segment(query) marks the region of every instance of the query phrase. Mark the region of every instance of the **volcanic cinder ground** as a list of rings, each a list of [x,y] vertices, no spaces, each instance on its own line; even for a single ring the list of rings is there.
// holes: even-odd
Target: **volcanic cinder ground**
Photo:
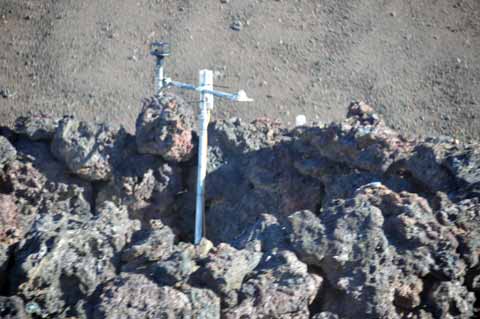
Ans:
[[[0,125],[11,124],[16,117],[31,111],[43,111],[57,115],[73,113],[82,119],[104,121],[123,125],[131,132],[143,98],[153,93],[153,59],[149,54],[149,43],[155,40],[170,41],[174,55],[169,58],[167,72],[176,79],[196,83],[199,68],[209,68],[215,71],[215,82],[231,92],[243,87],[255,100],[253,104],[234,104],[218,101],[214,117],[220,118],[240,117],[247,121],[260,117],[268,117],[293,125],[295,116],[301,113],[307,115],[308,120],[327,122],[341,119],[350,100],[364,100],[375,107],[391,127],[411,135],[433,135],[446,134],[462,139],[480,138],[480,2],[476,0],[360,0],[356,1],[340,0],[203,0],[101,0],[40,0],[34,1],[0,0],[0,97]],[[186,94],[186,98],[195,109],[198,97]],[[232,24],[241,27],[239,31],[232,30]]]

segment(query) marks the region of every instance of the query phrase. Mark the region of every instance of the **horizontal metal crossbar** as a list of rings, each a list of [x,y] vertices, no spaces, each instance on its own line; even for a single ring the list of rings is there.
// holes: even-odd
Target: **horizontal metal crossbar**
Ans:
[[[248,98],[243,90],[242,90],[235,94],[214,90],[204,87],[200,86],[196,86],[189,84],[181,82],[171,80],[170,78],[165,78],[165,85],[172,85],[179,88],[184,89],[196,91],[203,93],[211,94],[217,97],[224,98],[232,101],[245,102],[250,102],[254,100]]]

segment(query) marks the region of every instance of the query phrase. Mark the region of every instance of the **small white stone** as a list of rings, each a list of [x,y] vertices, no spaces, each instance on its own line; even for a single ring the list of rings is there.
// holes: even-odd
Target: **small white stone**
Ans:
[[[302,126],[306,125],[306,116],[302,114],[296,116],[296,126]]]

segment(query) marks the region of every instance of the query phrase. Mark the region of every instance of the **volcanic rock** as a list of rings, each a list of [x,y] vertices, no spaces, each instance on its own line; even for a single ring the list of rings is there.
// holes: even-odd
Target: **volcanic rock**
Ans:
[[[0,317],[3,319],[27,319],[31,318],[27,314],[25,310],[25,306],[22,299],[16,296],[10,297],[6,297],[0,296]]]
[[[425,199],[406,192],[396,193],[383,186],[370,186],[359,190],[353,198],[339,201],[317,216],[308,211],[298,212],[290,217],[292,232],[292,243],[302,260],[323,270],[329,283],[337,292],[325,297],[325,307],[342,317],[353,317],[355,313],[365,313],[367,317],[377,317],[400,318],[399,308],[411,311],[420,304],[425,278],[433,277],[439,280],[459,280],[465,275],[466,267],[465,262],[458,253],[459,244],[453,231],[439,223]],[[462,309],[464,317],[473,310],[471,305]],[[343,304],[350,304],[348,308],[342,307]]]
[[[220,318],[220,309],[219,298],[212,292],[205,289],[200,289],[192,287],[184,287],[184,291],[164,286],[159,286],[144,276],[139,274],[122,274],[103,288],[100,295],[98,306],[95,307],[93,315],[96,318],[153,318],[189,318],[212,319]]]
[[[236,119],[213,122],[209,128],[208,168],[205,206],[206,236],[197,247],[192,244],[195,210],[196,164],[188,160],[194,153],[194,124],[187,108],[168,95],[148,100],[137,122],[137,135],[133,136],[105,125],[80,122],[68,117],[56,124],[37,117],[20,119],[16,130],[2,129],[0,163],[0,317],[77,319],[102,318],[314,318],[318,319],[353,318],[477,318],[480,293],[480,214],[479,143],[463,143],[449,138],[407,139],[385,125],[370,106],[361,102],[351,103],[346,121],[326,125],[303,126],[288,130],[274,122],[263,119],[248,124]]]
[[[173,163],[166,163],[161,158],[147,154],[138,154],[136,149],[135,140],[132,136],[127,136],[124,147],[117,165],[113,168],[111,180],[107,184],[99,185],[95,204],[99,205],[105,201],[113,201],[119,205],[124,205],[128,206],[131,218],[139,219],[145,225],[149,224],[151,220],[158,220],[162,218],[164,223],[169,223],[168,218],[174,219],[178,217],[173,214],[173,207],[176,194],[182,191],[183,187],[181,172],[177,166]]]
[[[136,126],[136,139],[139,153],[158,155],[168,161],[181,162],[189,160],[192,157],[194,149],[193,144],[193,117],[185,105],[178,101],[178,99],[171,95],[166,95],[159,97],[154,97],[145,101],[141,112],[137,119]]]
[[[76,206],[81,203],[74,204],[71,211],[62,216],[55,215],[57,209],[51,209],[40,215],[30,232],[20,246],[17,252],[15,270],[17,274],[16,284],[24,278],[28,280],[19,286],[17,293],[39,304],[43,312],[50,314],[64,315],[72,310],[76,303],[93,294],[99,284],[116,277],[116,270],[120,261],[119,251],[128,243],[134,231],[138,230],[138,222],[129,220],[126,209],[117,207],[113,204],[108,202],[98,208],[96,217],[90,217],[90,211],[88,206]]]
[[[133,235],[130,245],[126,247],[122,254],[122,260],[124,271],[133,270],[140,266],[151,263],[151,262],[160,261],[170,257],[173,252],[175,236],[170,228],[162,224],[154,223],[152,227],[148,229],[143,229],[133,234]]]
[[[263,266],[242,285],[240,292],[240,300],[243,300],[236,306],[226,310],[224,314],[225,318],[303,318],[309,318],[309,311],[308,307],[313,301],[322,283],[322,279],[320,276],[308,273],[307,265],[299,261],[293,252],[283,251],[276,255],[267,257]]]
[[[116,130],[105,124],[93,124],[66,117],[61,121],[53,139],[51,149],[53,154],[67,166],[72,172],[90,181],[96,181],[100,180],[105,181],[111,179],[112,168],[118,158],[120,152],[124,143],[125,133],[124,129]]]
[[[17,225],[17,218],[18,214],[16,205],[12,196],[10,195],[0,194],[0,243],[4,243],[11,244],[15,241]]]
[[[16,151],[15,149],[8,140],[8,139],[3,136],[0,135],[0,170],[7,163],[12,160],[15,159],[16,155]]]
[[[23,135],[27,137],[33,141],[38,141],[43,140],[48,141],[52,139],[58,126],[59,119],[45,114],[40,113],[27,116],[20,117],[16,120],[15,127],[15,132],[18,134]]]
[[[126,274],[118,277],[112,282],[106,285],[101,292],[98,305],[94,311],[94,317],[99,318],[119,319],[122,318],[129,319],[140,318],[192,318],[192,306],[187,296],[178,290],[168,287],[160,287],[142,275],[138,274]]]
[[[251,252],[244,250],[237,250],[229,245],[221,243],[208,256],[204,267],[199,271],[197,275],[203,284],[222,296],[227,299],[231,299],[232,295],[235,295],[234,291],[240,288],[246,275],[253,271],[260,261],[262,253]]]

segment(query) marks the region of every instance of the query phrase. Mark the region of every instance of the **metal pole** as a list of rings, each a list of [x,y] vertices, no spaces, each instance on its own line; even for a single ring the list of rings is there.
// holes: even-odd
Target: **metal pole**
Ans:
[[[208,125],[210,118],[210,112],[213,108],[213,95],[204,91],[201,91],[200,97],[199,130],[198,166],[197,171],[197,182],[196,205],[195,232],[195,237],[194,241],[195,245],[199,244],[204,235],[203,231],[204,219],[204,207],[205,185],[205,180],[207,168]],[[213,92],[213,72],[210,70],[201,70],[199,73],[199,87]]]
[[[159,95],[161,91],[166,85],[166,81],[164,74],[164,58],[170,55],[170,51],[169,44],[165,42],[155,42],[151,44],[151,54],[156,57],[155,74],[155,95]]]
[[[163,87],[164,77],[164,58],[162,57],[157,57],[156,61],[155,70],[155,94],[158,95]]]

